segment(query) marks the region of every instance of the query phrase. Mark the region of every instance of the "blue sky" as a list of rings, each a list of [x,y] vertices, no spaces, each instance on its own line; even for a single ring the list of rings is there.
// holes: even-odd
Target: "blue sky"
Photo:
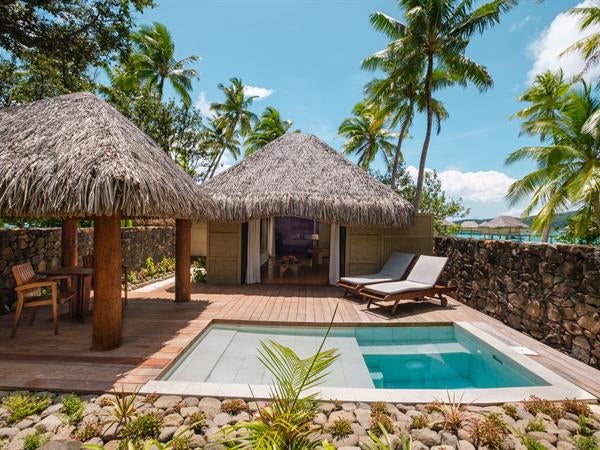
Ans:
[[[140,23],[163,22],[172,33],[178,58],[196,53],[203,59],[194,65],[200,74],[194,93],[197,106],[205,110],[208,104],[222,98],[216,85],[236,76],[264,97],[255,103],[255,112],[260,113],[265,106],[272,105],[280,110],[284,118],[293,120],[295,127],[318,136],[339,150],[344,140],[337,135],[337,127],[361,98],[363,84],[374,76],[360,69],[362,58],[386,46],[386,38],[371,28],[368,16],[377,9],[400,19],[401,13],[394,0],[157,0],[157,7],[146,11],[139,19]],[[574,19],[561,13],[579,3],[571,0],[550,0],[540,3],[530,0],[521,0],[520,4],[504,17],[500,24],[472,40],[467,53],[470,57],[487,66],[495,81],[494,87],[483,94],[472,88],[454,88],[438,93],[450,114],[440,135],[433,137],[426,166],[439,172],[445,189],[451,197],[462,197],[465,205],[472,209],[469,217],[485,218],[504,213],[519,215],[523,205],[511,208],[503,198],[509,184],[533,167],[527,163],[506,167],[503,161],[511,151],[534,142],[530,138],[518,137],[519,123],[508,119],[520,106],[516,98],[527,86],[536,71],[562,67],[569,73],[577,73],[582,65],[578,55],[561,58],[557,55],[577,38],[578,32]],[[417,166],[424,130],[424,117],[416,117],[412,138],[405,144],[404,153],[408,166]]]

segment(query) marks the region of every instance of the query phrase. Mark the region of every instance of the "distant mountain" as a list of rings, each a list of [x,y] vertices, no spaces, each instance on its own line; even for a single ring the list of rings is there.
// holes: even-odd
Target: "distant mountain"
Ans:
[[[555,216],[552,225],[552,230],[557,228],[561,229],[565,227],[569,219],[575,212],[569,211],[568,212],[560,213]],[[485,219],[461,219],[456,221],[455,223],[460,224],[466,221],[473,221],[479,224],[494,219],[492,218]],[[531,225],[531,223],[536,216],[528,216],[530,217],[523,218],[519,218],[528,225]]]

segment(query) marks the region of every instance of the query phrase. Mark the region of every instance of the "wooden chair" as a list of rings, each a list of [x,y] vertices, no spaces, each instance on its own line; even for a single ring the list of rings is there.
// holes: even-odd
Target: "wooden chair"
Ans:
[[[123,305],[126,305],[128,300],[128,266],[122,264],[122,282],[124,293],[123,301]],[[88,268],[94,268],[94,254],[82,256],[83,267]],[[93,285],[93,277],[92,279],[92,287]]]
[[[77,293],[71,290],[71,278],[68,276],[54,276],[40,279],[35,273],[30,262],[18,265],[12,266],[11,271],[16,283],[17,305],[11,334],[11,338],[15,337],[17,328],[21,318],[24,308],[32,308],[30,320],[30,326],[34,324],[36,308],[42,306],[51,306],[54,325],[54,334],[58,334],[58,305],[69,301],[71,317],[73,312],[73,307],[72,302],[75,298]],[[58,283],[62,280],[66,281],[67,285],[67,291],[60,292]],[[50,294],[44,294],[41,288],[50,288]]]

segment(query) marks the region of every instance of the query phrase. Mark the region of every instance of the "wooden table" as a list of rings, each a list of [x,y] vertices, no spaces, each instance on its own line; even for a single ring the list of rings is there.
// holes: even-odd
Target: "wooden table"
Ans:
[[[64,267],[52,269],[42,272],[43,275],[51,276],[62,275],[70,276],[72,280],[72,289],[77,292],[76,301],[73,306],[74,310],[74,317],[75,317],[83,321],[86,314],[88,314],[90,298],[91,284],[93,269],[76,266],[74,267]]]

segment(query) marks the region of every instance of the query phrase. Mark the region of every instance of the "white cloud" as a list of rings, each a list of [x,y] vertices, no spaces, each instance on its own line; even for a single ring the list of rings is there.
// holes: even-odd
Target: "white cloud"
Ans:
[[[212,116],[213,112],[212,108],[211,107],[211,103],[207,100],[206,95],[206,94],[204,91],[200,92],[198,98],[196,102],[196,107],[200,112],[203,116],[208,117]]]
[[[483,171],[464,172],[453,169],[437,172],[444,190],[450,197],[455,198],[462,197],[464,200],[476,202],[503,202],[509,186],[516,180],[501,172],[493,170]],[[408,165],[407,170],[412,177],[416,179],[418,171],[416,167]]]
[[[246,85],[245,87],[244,85],[244,91],[245,95],[249,96],[253,96],[257,97],[257,100],[261,100],[270,96],[274,92],[273,90],[261,87],[253,86]]]
[[[579,27],[580,18],[564,12],[557,15],[549,26],[543,30],[537,38],[529,45],[529,50],[534,59],[534,64],[528,75],[528,82],[532,82],[536,75],[548,70],[557,70],[562,68],[566,76],[571,76],[580,74],[585,65],[584,59],[579,52],[573,52],[560,56],[568,47],[579,40],[589,35],[600,31],[600,25],[592,26],[582,32]],[[585,79],[592,79],[600,75],[600,65],[596,65],[586,72]],[[577,7],[595,5],[594,0],[585,0],[577,5]]]
[[[509,31],[512,32],[516,31],[522,28],[530,22],[536,18],[528,15],[520,21],[514,23],[509,27]]]

